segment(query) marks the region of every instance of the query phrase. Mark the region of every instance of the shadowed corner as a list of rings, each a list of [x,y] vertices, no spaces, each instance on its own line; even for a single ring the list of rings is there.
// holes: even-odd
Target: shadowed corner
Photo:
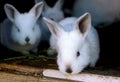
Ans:
[[[16,52],[9,49],[5,47],[0,43],[0,60],[2,60],[13,57],[21,56],[21,53]]]
[[[120,58],[119,48],[116,47],[119,47],[120,43],[120,40],[118,39],[118,35],[120,35],[119,29],[120,23],[120,22],[116,22],[106,27],[101,28],[97,28],[96,26],[96,28],[98,32],[100,40],[100,58],[97,64],[97,66],[107,66],[105,65],[110,66],[114,66],[112,67],[116,66],[120,66],[119,60]]]

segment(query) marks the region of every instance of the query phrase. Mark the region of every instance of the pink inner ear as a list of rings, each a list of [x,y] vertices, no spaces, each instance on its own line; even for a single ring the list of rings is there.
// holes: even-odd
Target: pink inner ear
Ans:
[[[13,20],[15,17],[15,10],[10,6],[6,6],[6,7],[9,11],[9,13],[8,13],[11,17]]]
[[[80,52],[78,50],[77,55],[78,58],[80,56]]]

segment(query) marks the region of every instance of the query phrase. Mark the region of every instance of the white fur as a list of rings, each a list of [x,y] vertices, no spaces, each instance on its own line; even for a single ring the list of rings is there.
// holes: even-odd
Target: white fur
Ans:
[[[43,17],[49,18],[57,22],[58,22],[64,18],[64,14],[62,10],[62,6],[64,1],[62,0],[58,0],[53,7],[48,6],[46,2],[43,0],[35,0],[35,3],[37,3],[41,1],[45,2],[44,3],[44,6],[42,14]],[[43,19],[40,18],[38,21],[38,23],[41,27],[42,33],[42,40],[45,41],[49,41],[50,33],[48,28],[44,22]]]
[[[43,6],[43,2],[41,2],[37,4],[33,6],[33,7],[30,11],[25,13],[21,13],[13,6],[9,4],[5,4],[4,6],[5,12],[8,18],[9,19],[5,19],[1,24],[1,28],[0,32],[1,37],[0,40],[1,38],[1,43],[8,48],[12,49],[13,50],[25,53],[28,53],[28,51],[33,50],[37,50],[37,47],[40,41],[41,33],[41,31],[39,25],[36,23],[38,19],[41,14]],[[25,39],[28,37],[29,38],[29,42],[28,43]]]
[[[80,18],[75,18],[73,17],[67,18],[63,20],[58,23],[55,22],[46,18],[44,18],[45,21],[48,26],[50,31],[51,31],[52,35],[50,41],[51,51],[53,48],[53,53],[56,52],[58,53],[57,59],[57,63],[60,71],[66,74],[67,73],[66,71],[69,67],[72,71],[71,75],[72,74],[75,74],[80,72],[86,67],[89,65],[92,67],[94,67],[99,57],[99,40],[97,32],[92,26],[91,23],[91,17],[89,13],[85,13],[85,14],[79,17]],[[77,53],[78,51],[80,52],[80,56],[77,57]]]
[[[43,17],[46,17],[51,19],[57,22],[58,22],[64,18],[64,14],[62,10],[62,6],[64,1],[62,0],[58,0],[53,7],[48,6],[46,2],[44,1],[44,8],[42,13]],[[35,0],[35,3],[37,3],[41,1],[42,1],[44,0]]]
[[[90,12],[92,17],[92,22],[94,26],[96,26],[103,23],[104,25],[105,26],[113,23],[114,22],[118,21],[119,20],[120,22],[120,0],[76,0],[74,5],[72,13],[73,13],[73,16],[77,16],[78,17],[82,15],[82,14],[86,12]]]

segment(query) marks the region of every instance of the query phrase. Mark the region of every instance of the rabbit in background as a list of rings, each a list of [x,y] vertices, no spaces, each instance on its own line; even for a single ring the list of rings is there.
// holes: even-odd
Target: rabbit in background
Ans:
[[[35,0],[35,3],[37,3],[41,1],[45,2],[44,3],[44,6],[42,14],[43,17],[50,18],[50,19],[55,21],[58,22],[64,18],[64,14],[62,10],[62,5],[63,7],[64,0],[59,0],[55,3],[53,7],[51,7],[48,5],[47,4],[45,1],[46,0]]]
[[[98,34],[94,27],[91,24],[91,17],[90,13],[87,13],[87,12],[78,18],[73,17],[67,18],[66,18],[58,23],[47,18],[43,18],[45,22],[48,26],[49,29],[52,34],[50,40],[50,44],[51,52],[48,51],[48,54],[53,54],[57,52],[57,62],[59,70],[63,73],[66,74],[70,73],[71,74],[76,74],[80,72],[85,68],[88,66],[93,67],[95,66],[97,61],[99,58],[99,54],[100,50],[99,45],[99,39]]]
[[[29,54],[29,51],[33,51],[33,52],[37,53],[37,47],[40,41],[41,34],[41,30],[38,24],[37,25],[37,21],[42,12],[43,8],[43,2],[39,2],[41,3],[38,3],[31,8],[29,12],[21,13],[12,5],[10,4],[5,4],[4,7],[5,12],[7,16],[7,17],[0,25],[0,40],[1,44],[10,49],[15,51],[20,52],[24,54]]]
[[[62,5],[63,7],[64,0],[58,0],[53,7],[48,6],[46,2],[44,1],[46,0],[35,0],[35,3],[37,3],[41,1],[45,2],[44,3],[44,6],[42,14],[42,17],[39,18],[38,23],[41,27],[42,33],[42,39],[43,41],[47,41],[48,43],[49,39],[49,38],[51,34],[47,26],[44,22],[42,18],[43,17],[45,17],[55,21],[58,22],[63,19],[64,19],[64,14],[62,10]]]
[[[120,0],[75,0],[75,1],[72,11],[72,16],[74,16],[78,17],[84,13],[86,12],[90,12],[92,17],[92,22],[93,26],[98,27],[104,27],[109,25],[115,22],[120,21]]]

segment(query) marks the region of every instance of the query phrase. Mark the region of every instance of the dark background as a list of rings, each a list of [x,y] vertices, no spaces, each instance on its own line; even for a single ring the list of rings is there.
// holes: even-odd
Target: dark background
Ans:
[[[97,65],[112,66],[120,66],[120,40],[119,41],[120,37],[120,32],[119,30],[120,26],[120,22],[115,22],[117,23],[114,23],[109,26],[101,28],[97,28],[96,26],[96,28],[99,34],[100,40],[100,46],[101,50],[100,54],[100,58]],[[21,12],[21,13],[26,12],[30,10],[30,8],[32,8],[34,4],[34,0],[0,0],[0,22],[2,22],[6,17],[3,7],[5,3],[7,3],[11,4],[17,8],[15,9],[19,9],[17,10]],[[0,44],[0,59],[2,59],[10,57],[16,56],[16,53],[18,53],[7,49]],[[65,2],[63,6],[63,11],[66,7],[67,8],[71,9],[73,5],[74,1],[75,0],[64,0]],[[53,6],[56,1],[57,0],[46,0],[46,2],[50,5],[48,6]],[[70,14],[65,13],[65,17],[70,16]]]

